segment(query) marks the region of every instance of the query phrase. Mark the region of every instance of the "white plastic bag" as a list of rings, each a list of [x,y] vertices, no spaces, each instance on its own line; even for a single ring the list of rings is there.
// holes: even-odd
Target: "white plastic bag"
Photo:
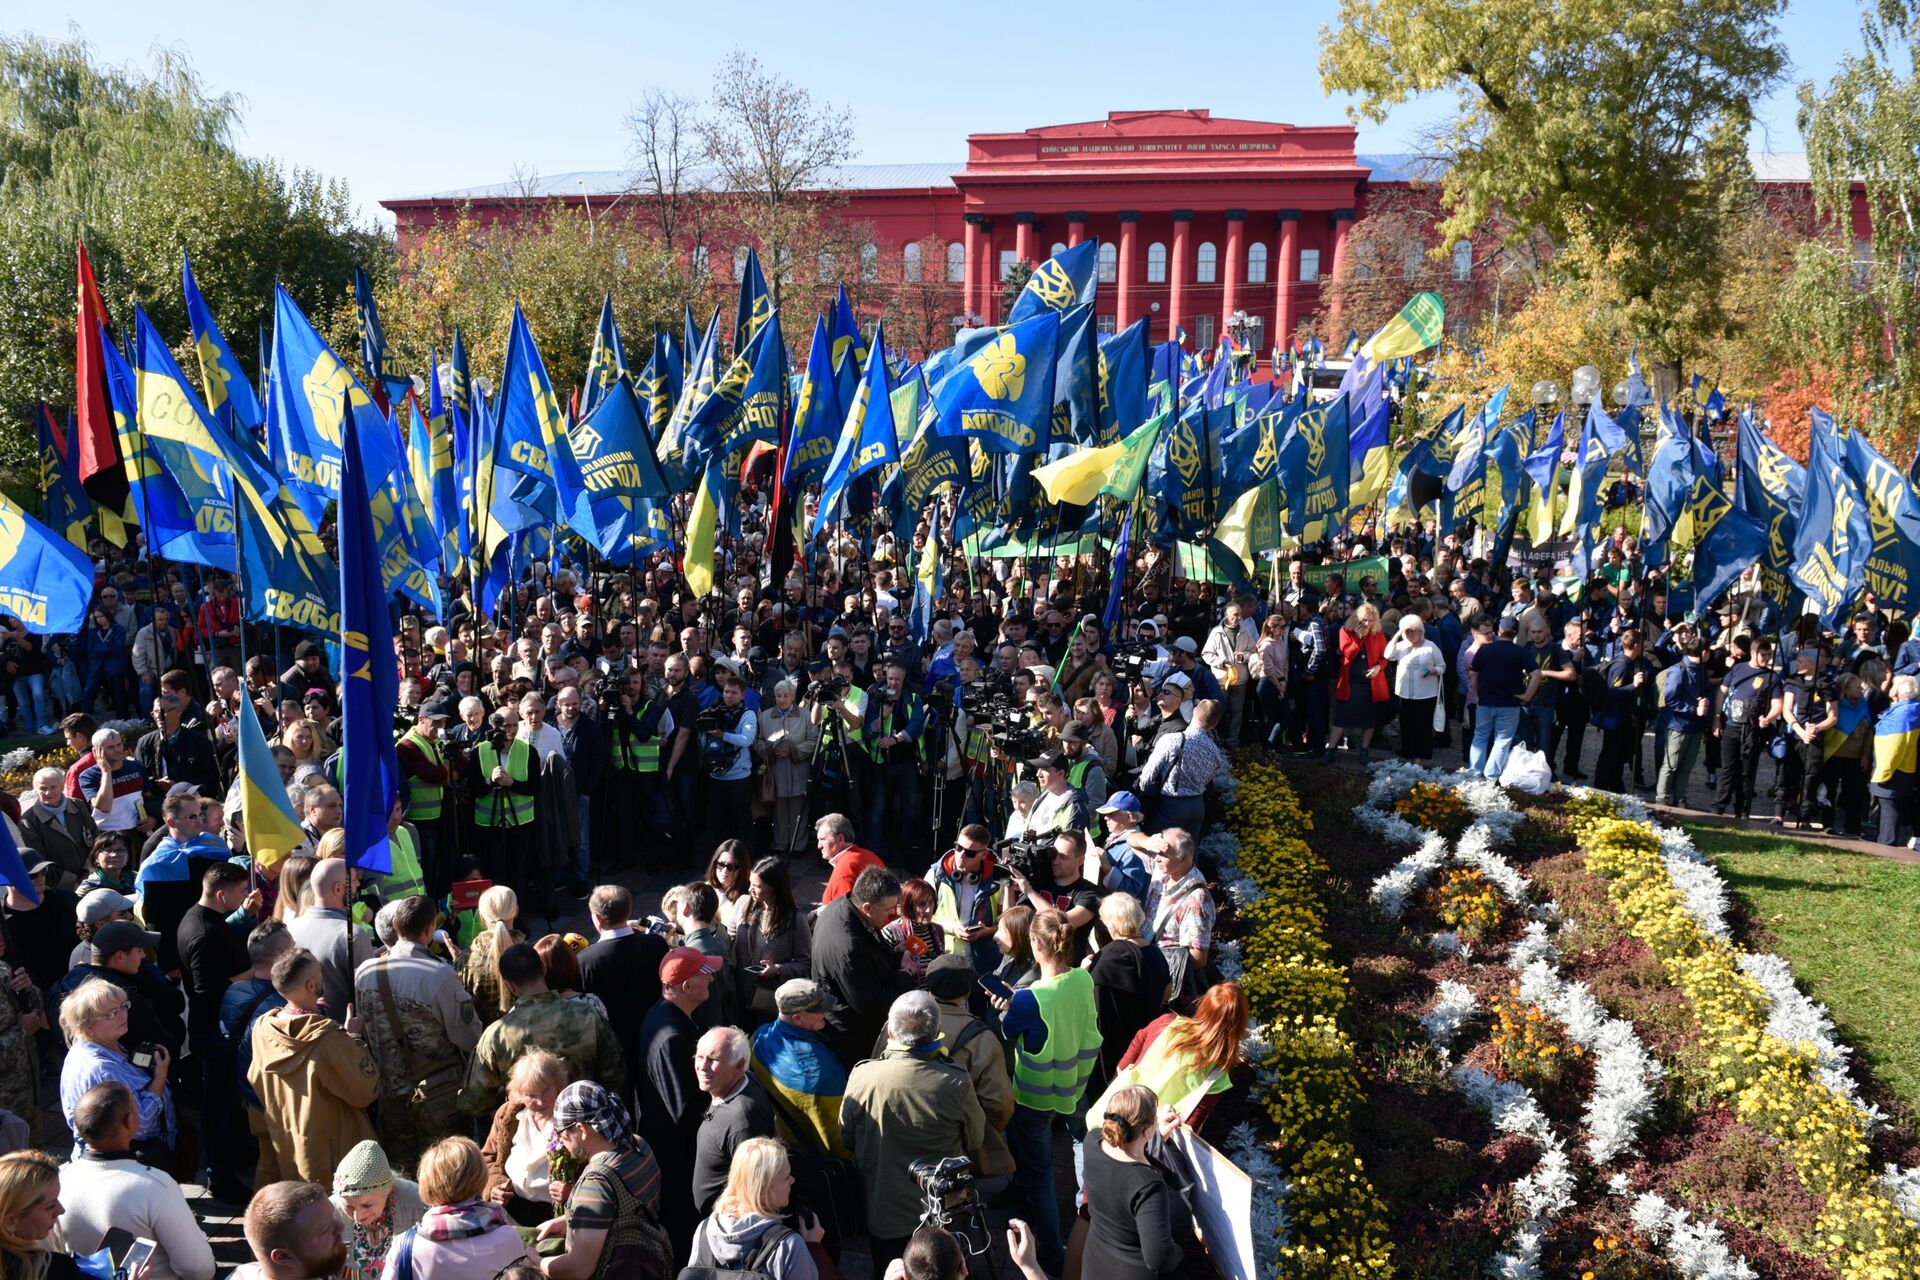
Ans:
[[[1540,795],[1550,790],[1552,785],[1552,772],[1545,753],[1517,743],[1511,749],[1499,781],[1504,786],[1529,794]]]

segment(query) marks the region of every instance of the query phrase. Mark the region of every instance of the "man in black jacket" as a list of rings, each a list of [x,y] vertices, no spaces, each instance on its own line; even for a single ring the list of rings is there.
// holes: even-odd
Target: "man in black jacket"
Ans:
[[[896,915],[901,891],[899,879],[886,868],[875,866],[861,872],[851,892],[820,909],[813,927],[812,976],[842,1005],[829,1015],[825,1038],[848,1068],[868,1056],[894,998],[914,985],[901,968],[897,955],[878,932]]]
[[[636,1078],[640,1069],[639,1045],[642,1022],[661,996],[659,970],[669,948],[664,936],[631,926],[632,895],[621,885],[601,885],[593,890],[587,906],[598,939],[578,955],[582,992],[599,997]]]
[[[160,936],[141,929],[131,921],[112,921],[98,928],[91,937],[91,963],[73,967],[49,992],[46,1003],[49,1019],[57,1022],[59,1009],[66,996],[88,979],[101,978],[126,991],[130,1001],[128,1030],[121,1043],[126,1050],[143,1043],[162,1044],[176,1059],[186,1035],[182,1017],[187,1003],[183,994],[146,955],[160,945]]]
[[[699,1221],[691,1191],[697,1135],[707,1104],[695,1074],[694,1060],[699,1034],[690,1013],[704,1001],[721,960],[686,947],[670,950],[658,968],[657,987],[661,997],[648,1012],[641,1027],[639,1055],[630,1065],[637,1086],[639,1134],[653,1151],[661,1173],[660,1222],[671,1238],[675,1256],[687,1255]]]

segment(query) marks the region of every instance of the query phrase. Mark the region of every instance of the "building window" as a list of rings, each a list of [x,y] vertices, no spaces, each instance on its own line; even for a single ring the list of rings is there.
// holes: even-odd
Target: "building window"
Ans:
[[[1452,277],[1457,282],[1470,280],[1473,259],[1472,245],[1470,241],[1463,239],[1454,244],[1452,251]]]
[[[710,274],[710,255],[708,247],[704,245],[696,245],[693,251],[691,261],[692,274],[696,277],[702,277]]]
[[[1215,342],[1216,317],[1211,314],[1203,314],[1195,317],[1196,350],[1207,350],[1212,348]]]
[[[1016,251],[1012,249],[1004,249],[999,252],[999,279],[1004,282],[1009,278],[1017,262]]]
[[[1248,246],[1246,278],[1248,284],[1261,284],[1267,282],[1268,255],[1267,246],[1261,242],[1254,242]]]
[[[1871,280],[1873,263],[1871,241],[1864,239],[1854,241],[1854,278],[1857,285],[1864,286]]]
[[[952,242],[946,247],[947,278],[950,283],[963,283],[965,278],[965,254],[964,245],[960,242]]]
[[[1258,354],[1266,349],[1265,336],[1265,321],[1263,316],[1253,315],[1248,318],[1246,333],[1247,349]]]
[[[837,263],[835,255],[829,251],[823,251],[817,255],[816,263],[817,275],[817,280],[822,283],[832,283],[836,277]]]
[[[1097,256],[1097,279],[1099,283],[1117,283],[1118,276],[1117,248],[1111,243],[1101,243]]]
[[[872,282],[878,279],[878,251],[877,246],[871,243],[866,243],[860,249],[861,279],[867,282]]]
[[[734,259],[733,278],[736,283],[740,282],[744,277],[749,254],[748,246],[740,245],[735,248],[733,257]]]
[[[1300,251],[1300,266],[1298,278],[1301,283],[1312,283],[1319,281],[1320,271],[1320,250],[1316,248],[1307,248]]]
[[[1214,242],[1202,242],[1198,247],[1196,258],[1196,283],[1213,284],[1217,277],[1217,251]]]
[[[908,282],[919,282],[921,278],[922,249],[918,243],[908,243],[903,250],[903,279]]]
[[[1116,317],[1110,314],[1096,316],[1097,335],[1102,338],[1111,337],[1116,331]]]
[[[1167,246],[1162,242],[1154,242],[1148,246],[1146,262],[1146,282],[1151,283],[1165,283],[1167,268]]]
[[[1403,262],[1403,274],[1406,279],[1414,279],[1421,273],[1421,260],[1424,255],[1422,247],[1417,242],[1410,242],[1404,247]]]
[[[1054,242],[1051,247],[1051,256],[1057,256],[1065,252],[1068,246],[1062,242]]]

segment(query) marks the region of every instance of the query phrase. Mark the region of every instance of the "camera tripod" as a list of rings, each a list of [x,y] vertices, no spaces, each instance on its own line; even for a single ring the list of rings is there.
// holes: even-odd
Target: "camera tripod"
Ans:
[[[796,813],[787,844],[788,849],[794,848],[803,822],[818,816],[812,812],[821,801],[830,798],[831,784],[823,785],[819,771],[819,764],[829,736],[834,740],[847,790],[849,806],[856,815],[863,814],[858,781],[847,748],[847,728],[835,703],[806,698],[801,704],[809,721],[813,721],[817,712],[824,707],[828,718],[821,722],[808,762],[808,804]]]

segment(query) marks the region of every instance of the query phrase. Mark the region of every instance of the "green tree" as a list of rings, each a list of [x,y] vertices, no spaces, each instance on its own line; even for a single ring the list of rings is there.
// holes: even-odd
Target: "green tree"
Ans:
[[[1322,30],[1321,75],[1324,89],[1358,96],[1352,115],[1382,123],[1390,107],[1427,93],[1454,93],[1460,106],[1430,145],[1444,160],[1442,240],[1472,237],[1498,213],[1503,234],[1513,239],[1540,232],[1562,245],[1577,222],[1604,252],[1593,260],[1614,273],[1635,329],[1655,359],[1678,364],[1702,337],[1725,331],[1729,321],[1720,299],[1726,215],[1752,188],[1744,143],[1755,101],[1782,75],[1787,59],[1774,24],[1785,0],[1679,0],[1629,7],[1601,0],[1342,0],[1337,23]]]
[[[159,53],[150,72],[97,65],[84,41],[0,38],[0,267],[8,286],[0,292],[0,464],[17,465],[32,453],[29,411],[38,398],[63,407],[72,401],[76,242],[84,240],[115,324],[128,324],[137,301],[167,338],[184,342],[188,331],[180,278],[182,253],[192,257],[197,281],[244,365],[254,364],[256,324],[271,320],[272,285],[282,280],[323,324],[346,303],[355,261],[382,275],[390,255],[386,236],[355,224],[348,190],[311,172],[241,155],[232,145],[240,108],[232,96],[210,94],[181,53]]]
[[[1036,269],[1036,263],[1026,259],[1019,259],[1009,265],[1001,277],[1001,305],[1000,314],[1003,319],[1012,312],[1014,306]]]
[[[1808,154],[1820,235],[1796,247],[1793,273],[1775,315],[1780,338],[1809,373],[1824,369],[1832,373],[1833,410],[1845,420],[1863,424],[1885,449],[1911,451],[1920,422],[1920,245],[1920,82],[1920,14],[1907,0],[1884,0],[1863,10],[1863,49],[1845,57],[1825,88],[1801,84],[1799,121]],[[1870,226],[1864,256],[1856,251],[1853,214],[1855,186],[1862,188]]]

